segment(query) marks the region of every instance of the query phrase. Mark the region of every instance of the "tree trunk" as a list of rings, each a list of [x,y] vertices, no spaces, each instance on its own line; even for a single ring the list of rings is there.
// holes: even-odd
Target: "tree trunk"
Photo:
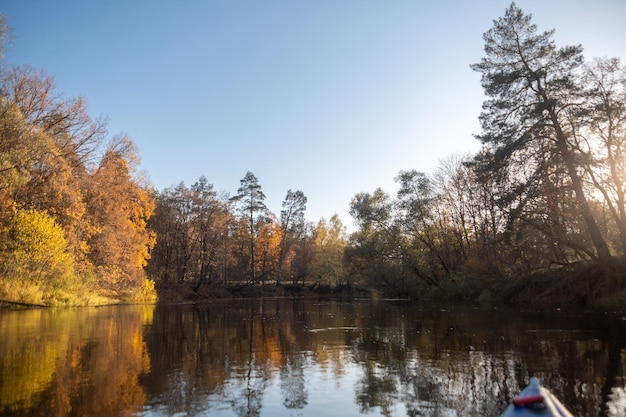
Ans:
[[[570,150],[564,133],[561,128],[555,109],[551,108],[548,111],[557,136],[557,146],[563,157],[570,177],[577,201],[580,207],[582,217],[586,225],[588,233],[595,248],[597,257],[601,261],[607,261],[610,257],[610,251],[595,220],[590,208],[583,189],[582,182],[578,174],[574,160],[574,156]],[[547,102],[547,96],[543,98]]]

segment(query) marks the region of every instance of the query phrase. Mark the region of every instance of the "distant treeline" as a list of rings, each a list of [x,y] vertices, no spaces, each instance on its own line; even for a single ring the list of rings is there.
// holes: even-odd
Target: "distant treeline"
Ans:
[[[1,62],[0,77],[0,299],[35,304],[96,303],[95,295],[133,299],[153,299],[155,289],[182,286],[196,290],[219,286],[234,289],[290,283],[325,289],[363,287],[385,295],[417,298],[502,299],[511,286],[523,287],[519,278],[580,265],[595,265],[601,273],[585,290],[590,298],[609,294],[623,299],[626,275],[619,266],[626,253],[626,68],[616,59],[584,60],[581,46],[556,47],[552,32],[539,32],[529,17],[513,4],[485,35],[485,56],[471,68],[480,73],[486,97],[480,117],[482,149],[474,155],[452,156],[433,173],[402,171],[398,174],[399,191],[393,197],[381,189],[355,195],[349,208],[357,228],[350,236],[337,216],[313,224],[305,219],[307,198],[302,191],[288,190],[278,215],[267,210],[260,181],[249,171],[234,196],[218,194],[206,178],[156,192],[136,174],[137,152],[127,135],[108,137],[104,122],[90,118],[82,98],[66,99],[56,93],[52,79],[41,72]]]

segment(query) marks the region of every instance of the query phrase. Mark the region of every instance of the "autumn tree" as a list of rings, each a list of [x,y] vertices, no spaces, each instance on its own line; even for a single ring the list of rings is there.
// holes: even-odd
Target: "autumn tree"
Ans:
[[[15,66],[5,65],[0,68],[0,127],[3,131],[0,141],[0,150],[3,156],[0,170],[0,182],[6,183],[0,199],[6,205],[17,201],[22,207],[48,211],[64,229],[80,270],[88,269],[86,241],[91,229],[82,219],[86,209],[84,203],[83,188],[89,181],[88,174],[100,146],[105,141],[106,125],[102,120],[92,119],[82,98],[65,98],[58,93],[53,79],[42,71],[37,71],[27,66]]]
[[[187,265],[189,241],[188,224],[190,222],[188,205],[189,193],[185,184],[181,182],[176,186],[169,187],[158,193],[155,199],[155,208],[153,216],[148,220],[148,228],[156,234],[156,243],[151,252],[151,256],[146,269],[149,276],[161,284],[167,284],[175,280],[182,282],[185,277],[185,265]]]
[[[55,304],[64,302],[66,297],[63,293],[72,290],[73,284],[76,280],[74,270],[74,260],[68,246],[63,229],[46,212],[20,209],[15,211],[11,227],[0,231],[0,263],[2,267],[0,271],[0,299],[35,304]]]
[[[282,208],[280,216],[280,224],[282,237],[280,242],[279,267],[281,273],[286,279],[291,273],[291,262],[295,256],[295,252],[293,247],[295,243],[301,241],[305,232],[305,215],[307,199],[303,192],[298,190],[294,192],[290,189],[282,203]]]
[[[201,176],[198,181],[189,188],[182,183],[164,190],[157,195],[154,215],[149,219],[149,229],[157,234],[157,242],[151,253],[151,258],[147,267],[148,274],[165,285],[175,278],[178,283],[193,282],[196,289],[217,279],[225,279],[230,253],[229,243],[230,235],[229,229],[232,222],[232,217],[228,201],[224,198],[220,197],[205,177]]]
[[[85,100],[81,97],[65,97],[57,91],[54,80],[43,71],[26,66],[16,66],[0,61],[0,229],[7,230],[14,228],[21,213],[27,213],[28,221],[33,225],[54,224],[62,233],[72,264],[72,273],[64,278],[67,282],[79,280],[94,286],[92,278],[96,269],[101,283],[129,288],[144,284],[143,267],[154,237],[146,231],[146,221],[152,210],[152,199],[149,188],[135,174],[137,152],[128,138],[121,136],[113,140],[108,148],[101,146],[108,140],[105,120],[91,118]],[[6,39],[6,21],[0,16],[0,39]],[[29,250],[35,250],[35,240],[20,240],[23,245],[34,245]],[[39,213],[50,218],[38,218]]]
[[[346,274],[344,266],[344,251],[347,245],[347,235],[346,228],[336,213],[327,221],[323,218],[319,220],[314,232],[314,256],[311,264],[310,271],[311,276],[315,279],[318,284],[326,284],[334,287],[342,285],[346,282]]]
[[[4,219],[10,218],[12,214],[9,209],[16,200],[18,191],[27,184],[31,177],[30,172],[31,167],[34,162],[34,156],[45,152],[48,138],[33,131],[28,128],[25,119],[18,106],[3,96],[0,102],[0,154],[3,158],[0,158],[0,205],[3,209],[1,212]]]
[[[253,239],[250,230],[247,217],[237,216],[235,212],[234,220],[231,229],[231,240],[229,248],[232,255],[233,263],[228,272],[228,281],[238,281],[243,282],[245,286],[253,281],[250,280],[251,262],[251,240]]]
[[[263,285],[267,280],[278,277],[280,273],[280,257],[281,243],[283,240],[283,231],[279,222],[269,216],[266,220],[260,223],[256,239],[255,248],[256,254],[255,258],[257,265],[254,267],[257,272],[257,277]]]
[[[256,269],[255,248],[256,240],[262,225],[268,221],[268,210],[264,202],[266,197],[256,176],[251,172],[247,172],[244,178],[240,180],[240,187],[237,195],[231,199],[239,205],[239,211],[246,224],[249,242],[248,242],[250,257],[250,279],[252,283],[256,282]]]
[[[154,201],[148,188],[144,186],[134,177],[137,160],[137,152],[132,141],[127,136],[123,135],[115,138],[109,146],[92,178],[91,187],[87,198],[88,214],[95,228],[89,241],[90,251],[90,259],[97,271],[99,280],[104,286],[126,288],[139,286],[145,279],[144,270],[150,250],[154,243],[154,235],[147,230],[147,221],[154,210]]]
[[[218,198],[218,194],[205,177],[201,176],[199,180],[191,187],[192,195],[192,246],[197,248],[197,254],[195,263],[197,276],[197,288],[212,281],[218,276],[224,277],[225,272],[223,267],[228,262],[224,259],[228,251],[225,250],[228,236],[228,229],[231,222],[231,216],[228,202],[223,199]]]

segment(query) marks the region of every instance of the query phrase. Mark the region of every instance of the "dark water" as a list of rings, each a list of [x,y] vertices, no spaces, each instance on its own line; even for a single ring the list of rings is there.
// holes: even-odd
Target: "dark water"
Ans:
[[[435,308],[402,301],[324,302],[273,300],[237,300],[185,306],[122,306],[95,308],[0,311],[0,416],[377,416],[498,416],[531,376],[536,376],[578,416],[626,416],[626,322],[621,315],[584,312],[542,312],[501,309]]]

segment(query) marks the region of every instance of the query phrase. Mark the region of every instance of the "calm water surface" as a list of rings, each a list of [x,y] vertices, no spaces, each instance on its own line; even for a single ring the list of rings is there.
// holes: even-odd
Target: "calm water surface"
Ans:
[[[157,306],[120,306],[96,308],[0,311],[0,416],[220,416],[497,416],[533,375],[556,393],[577,417],[626,416],[626,322],[622,315],[581,312],[542,312],[501,309],[435,308],[404,301],[325,302],[276,300],[230,300],[197,305]]]

